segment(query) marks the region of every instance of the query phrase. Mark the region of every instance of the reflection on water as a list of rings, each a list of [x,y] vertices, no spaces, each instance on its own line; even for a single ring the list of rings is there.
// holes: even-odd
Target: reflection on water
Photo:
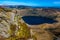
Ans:
[[[31,25],[34,25],[46,23],[53,23],[58,22],[56,20],[47,18],[46,17],[34,16],[24,16],[22,17],[25,22]]]

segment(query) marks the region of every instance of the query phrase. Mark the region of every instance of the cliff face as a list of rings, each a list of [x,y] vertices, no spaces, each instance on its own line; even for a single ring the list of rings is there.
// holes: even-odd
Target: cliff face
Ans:
[[[40,16],[52,18],[56,18],[59,14],[60,16],[60,11],[57,9],[46,9],[42,8],[38,9],[32,9],[28,8],[30,9],[24,9],[16,10],[18,11],[16,12],[22,16]]]

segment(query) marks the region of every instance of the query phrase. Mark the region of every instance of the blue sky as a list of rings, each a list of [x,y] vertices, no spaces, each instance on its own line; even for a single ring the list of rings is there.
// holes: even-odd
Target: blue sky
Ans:
[[[0,0],[0,5],[22,5],[35,6],[50,6],[48,7],[53,6],[60,6],[60,0]]]

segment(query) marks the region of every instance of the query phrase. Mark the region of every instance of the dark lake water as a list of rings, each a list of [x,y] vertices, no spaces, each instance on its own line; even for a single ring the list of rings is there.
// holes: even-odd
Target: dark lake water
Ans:
[[[54,23],[58,21],[51,19],[45,17],[35,16],[24,16],[22,17],[25,22],[31,25],[36,25],[46,23]]]

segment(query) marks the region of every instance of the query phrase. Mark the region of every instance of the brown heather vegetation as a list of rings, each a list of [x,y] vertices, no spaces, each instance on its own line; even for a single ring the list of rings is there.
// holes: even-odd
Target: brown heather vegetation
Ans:
[[[60,37],[60,9],[50,9],[48,8],[48,9],[43,9],[43,8],[39,9],[38,8],[37,9],[31,9],[30,7],[29,9],[21,9],[19,10],[19,9],[14,9],[12,10],[12,9],[9,10],[10,9],[0,8],[0,16],[2,16],[2,14],[1,13],[5,14],[4,13],[8,15],[6,16],[8,20],[10,16],[10,13],[16,13],[17,15],[20,15],[20,16],[43,16],[43,17],[48,17],[48,18],[51,18],[58,21],[59,22],[53,23],[53,24],[48,24],[48,23],[40,24],[40,25],[30,25],[30,27],[29,27],[32,30],[32,35],[34,35],[36,37],[37,40],[53,40],[54,38],[53,37]],[[4,38],[3,37],[0,37],[1,40],[4,40]],[[8,16],[8,17],[7,16]],[[29,26],[29,25],[28,25]]]

